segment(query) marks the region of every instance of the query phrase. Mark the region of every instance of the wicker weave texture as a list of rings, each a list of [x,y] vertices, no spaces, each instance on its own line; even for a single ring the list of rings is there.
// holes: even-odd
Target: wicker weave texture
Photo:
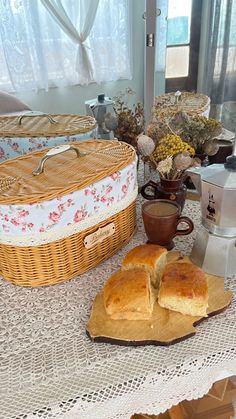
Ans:
[[[29,286],[33,287],[51,285],[70,279],[94,267],[101,262],[113,255],[120,248],[129,242],[134,232],[136,221],[135,212],[136,206],[134,201],[128,207],[95,226],[64,239],[47,244],[34,247],[24,247],[4,245],[0,245],[1,274],[5,280],[9,281],[14,284],[22,286]],[[85,237],[100,228],[112,222],[115,224],[115,231],[113,235],[104,239],[102,242],[89,249],[86,249],[83,242]]]
[[[167,114],[171,115],[179,111],[185,112],[191,115],[194,114],[202,114],[208,110],[210,103],[209,97],[205,95],[200,93],[184,92],[181,93],[181,98],[176,103],[176,93],[172,92],[155,97],[154,109],[154,113],[159,114]]]
[[[35,152],[24,156],[9,160],[0,164],[0,188],[2,186],[0,198],[0,204],[8,205],[19,204],[28,204],[50,200],[68,194],[85,187],[115,173],[136,160],[136,152],[131,146],[123,142],[112,140],[85,140],[81,141],[73,142],[73,146],[86,155],[82,157],[77,157],[75,151],[69,151],[50,158],[45,164],[44,172],[38,176],[34,176],[33,172],[37,167],[40,161],[49,149]]]
[[[53,114],[48,117],[45,115],[30,116],[24,115],[21,120],[21,124],[19,124],[19,116],[4,116],[0,117],[0,136],[5,137],[39,137],[44,136],[49,137],[64,136],[68,136],[85,133],[94,130],[96,127],[96,120],[90,116],[84,116],[73,114]],[[55,122],[50,122],[51,117]]]

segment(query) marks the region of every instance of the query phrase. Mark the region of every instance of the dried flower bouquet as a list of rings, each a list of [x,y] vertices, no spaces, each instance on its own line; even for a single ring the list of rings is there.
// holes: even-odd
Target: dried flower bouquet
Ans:
[[[117,126],[114,131],[114,133],[118,140],[124,141],[132,145],[137,149],[137,139],[138,135],[144,131],[144,112],[143,105],[139,102],[135,104],[130,107],[128,104],[131,96],[135,95],[135,92],[131,88],[127,88],[125,93],[120,92],[118,95],[113,98],[114,102],[115,102],[114,109],[117,119]]]
[[[194,158],[195,151],[190,145],[183,141],[178,135],[169,134],[162,138],[153,152],[149,157],[150,162],[155,168],[158,172],[161,178],[165,179],[174,180],[180,179],[185,177],[185,171],[189,168],[195,166],[200,165],[199,160]]]

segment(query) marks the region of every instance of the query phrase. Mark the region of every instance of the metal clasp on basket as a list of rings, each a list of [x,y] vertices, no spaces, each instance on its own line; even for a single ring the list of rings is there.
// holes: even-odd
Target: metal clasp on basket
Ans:
[[[34,176],[36,176],[40,174],[44,171],[44,167],[46,160],[59,154],[72,150],[76,152],[77,156],[78,157],[82,157],[86,155],[88,153],[81,152],[75,147],[71,145],[60,145],[58,146],[53,148],[49,150],[41,160],[37,168],[37,169],[32,172]]]

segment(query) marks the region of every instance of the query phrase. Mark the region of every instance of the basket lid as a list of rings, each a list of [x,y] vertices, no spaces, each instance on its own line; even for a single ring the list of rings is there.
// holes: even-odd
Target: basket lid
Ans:
[[[5,137],[37,137],[42,136],[49,137],[74,135],[84,133],[95,129],[96,125],[96,121],[93,117],[89,116],[73,114],[56,114],[50,115],[36,111],[28,111],[20,116],[4,116],[0,117],[0,136]]]
[[[104,178],[120,170],[135,161],[136,153],[133,147],[126,143],[115,140],[84,140],[62,145],[51,149],[46,149],[9,160],[0,164],[0,204],[29,204],[48,200],[68,194],[83,188]],[[43,166],[43,171],[39,174],[41,166]]]
[[[165,94],[155,97],[154,110],[157,114],[170,114],[178,112],[176,111],[181,111],[185,112],[189,114],[200,114],[204,112],[208,109],[210,102],[210,98],[204,94],[191,92],[173,92]]]

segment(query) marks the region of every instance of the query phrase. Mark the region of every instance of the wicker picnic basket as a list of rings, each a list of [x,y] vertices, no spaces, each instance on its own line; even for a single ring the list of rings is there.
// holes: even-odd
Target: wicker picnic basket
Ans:
[[[200,93],[186,92],[173,92],[154,97],[155,98],[153,110],[154,116],[171,116],[175,114],[180,111],[185,112],[190,115],[198,114],[199,115],[209,116],[210,106],[210,98],[205,95]]]
[[[0,116],[0,161],[2,161],[45,148],[52,147],[69,142],[87,139],[95,137],[96,120],[92,117],[88,116],[73,114],[56,114],[50,115],[36,111],[26,111],[23,115],[17,116]]]
[[[137,193],[137,160],[135,150],[128,144],[114,140],[85,140],[30,154],[6,161],[0,164],[0,272],[3,278],[15,284],[25,286],[39,286],[55,284],[73,277],[92,268],[102,261],[108,258],[129,241],[135,229],[135,205]]]

